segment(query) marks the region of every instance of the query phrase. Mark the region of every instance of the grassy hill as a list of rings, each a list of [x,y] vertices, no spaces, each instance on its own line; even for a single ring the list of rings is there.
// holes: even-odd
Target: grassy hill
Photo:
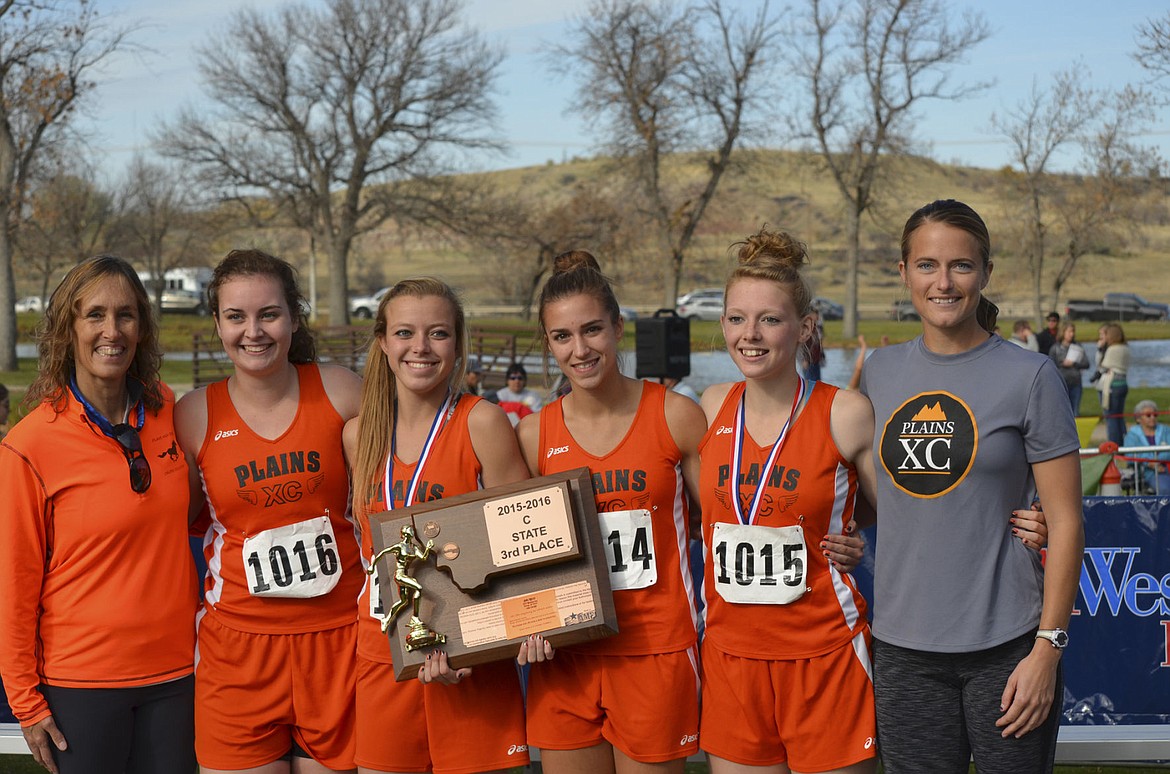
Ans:
[[[721,284],[729,267],[728,246],[765,224],[790,231],[809,245],[812,263],[809,275],[817,294],[839,299],[844,295],[844,220],[835,184],[808,156],[782,151],[744,151],[726,176],[699,229],[685,268],[683,289]],[[943,165],[921,159],[896,160],[886,172],[886,196],[863,222],[863,247],[866,252],[859,292],[864,316],[871,316],[905,294],[896,272],[901,228],[908,215],[920,205],[937,198],[957,198],[969,203],[982,213],[992,232],[995,268],[989,292],[1002,305],[1024,305],[1030,298],[1030,273],[1016,249],[1020,206],[1011,192],[1010,172]],[[1107,291],[1137,291],[1155,300],[1170,301],[1170,276],[1165,261],[1170,252],[1170,214],[1164,183],[1152,182],[1143,202],[1142,224],[1122,229],[1123,239],[1100,239],[1107,250],[1083,257],[1061,296],[1098,298]],[[497,290],[485,275],[496,264],[473,248],[426,234],[407,234],[388,227],[364,238],[355,253],[350,285],[370,290],[404,276],[423,272],[438,274],[459,287],[470,304],[501,303]],[[518,197],[547,199],[567,196],[577,185],[602,185],[615,177],[607,160],[590,159],[486,173],[490,185]],[[662,295],[656,269],[649,267],[651,251],[644,246],[630,256],[600,256],[604,269],[619,281],[621,302],[635,307],[654,308]],[[679,157],[667,170],[680,190],[694,184],[701,172],[698,157]],[[1064,244],[1053,213],[1046,264],[1055,274]],[[1076,185],[1072,179],[1056,178],[1059,185]]]
[[[702,222],[688,256],[681,289],[722,285],[730,264],[728,245],[756,231],[763,224],[787,230],[809,245],[812,262],[808,275],[818,295],[843,300],[845,219],[835,184],[810,155],[784,151],[748,150],[738,152]],[[955,198],[968,202],[984,216],[992,233],[995,268],[989,291],[1010,318],[1029,308],[1031,279],[1018,250],[1021,206],[1012,192],[1012,172],[943,165],[924,159],[894,159],[884,172],[883,197],[863,221],[864,262],[860,279],[859,299],[863,318],[883,318],[893,300],[906,297],[896,272],[901,226],[912,211],[932,199]],[[520,270],[509,259],[434,230],[400,227],[392,221],[358,239],[350,256],[349,283],[353,293],[371,292],[401,278],[422,273],[438,275],[457,287],[471,307],[515,303],[517,299],[504,297],[496,278]],[[1153,180],[1143,198],[1140,224],[1116,229],[1121,236],[1099,238],[1100,252],[1083,257],[1061,298],[1099,298],[1107,291],[1139,292],[1153,300],[1170,301],[1170,276],[1165,263],[1170,251],[1170,209],[1166,181]],[[631,207],[614,160],[595,158],[484,173],[475,176],[503,197],[520,202],[563,202],[584,188],[599,192],[623,212]],[[604,270],[617,281],[621,303],[643,310],[657,308],[663,296],[651,235],[628,217],[622,251],[598,251]],[[285,229],[251,230],[239,224],[220,233],[206,262],[211,265],[231,247],[256,246],[283,256],[308,273],[308,243],[304,234]],[[664,166],[664,176],[679,193],[693,190],[701,179],[704,161],[699,155],[680,155]],[[1048,267],[1054,274],[1065,241],[1054,213],[1050,214]],[[18,276],[18,296],[39,292],[30,279]],[[318,292],[323,296],[329,278],[319,269]],[[1053,183],[1068,187],[1077,181],[1058,177]],[[518,258],[530,264],[531,255]]]

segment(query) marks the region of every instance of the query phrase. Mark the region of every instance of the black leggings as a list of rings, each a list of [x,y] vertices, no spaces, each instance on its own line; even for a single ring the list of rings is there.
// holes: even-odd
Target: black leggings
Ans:
[[[879,751],[886,774],[966,774],[973,756],[977,771],[998,774],[1039,774],[1052,771],[1063,698],[1062,674],[1058,664],[1054,700],[1046,723],[1021,738],[1004,738],[994,722],[1002,715],[999,706],[1004,688],[1017,665],[1031,652],[1036,639],[1031,633],[986,650],[968,653],[941,653],[910,650],[874,639],[874,678]]]
[[[61,774],[185,774],[197,770],[194,749],[194,676],[190,676],[177,680],[143,687],[108,689],[65,688],[41,685],[40,690],[46,699],[56,724],[66,740],[67,751],[52,750]]]

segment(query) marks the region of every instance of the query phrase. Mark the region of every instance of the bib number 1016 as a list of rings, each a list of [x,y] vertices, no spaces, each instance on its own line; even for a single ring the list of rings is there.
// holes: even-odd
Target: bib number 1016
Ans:
[[[267,567],[271,572],[272,584],[266,577],[264,563],[256,551],[246,557],[251,570],[249,574],[253,580],[252,593],[258,595],[271,590],[274,583],[277,587],[286,588],[296,582],[309,583],[318,577],[314,566],[318,567],[321,574],[328,576],[335,574],[339,568],[338,558],[330,535],[318,535],[314,541],[313,550],[316,561],[310,559],[309,550],[302,539],[297,541],[291,547],[292,557],[285,546],[279,544],[269,547],[267,559]]]
[[[244,540],[242,557],[249,593],[254,596],[309,598],[323,595],[335,588],[341,575],[341,567],[334,531],[327,515],[263,531]]]

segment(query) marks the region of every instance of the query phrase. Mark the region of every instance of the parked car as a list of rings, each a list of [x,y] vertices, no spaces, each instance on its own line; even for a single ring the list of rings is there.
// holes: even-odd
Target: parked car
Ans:
[[[39,296],[30,296],[22,298],[15,302],[14,309],[16,313],[40,313],[44,311],[42,301]]]
[[[819,312],[822,320],[838,320],[843,319],[844,313],[843,305],[822,297],[814,297],[811,302],[811,306]]]
[[[621,319],[627,322],[633,321],[637,321],[638,317],[638,313],[634,308],[626,306],[621,306],[619,309]]]
[[[349,306],[350,316],[359,319],[372,319],[376,313],[377,309],[382,297],[390,288],[388,287],[383,287],[371,295],[365,296],[354,297],[350,299]]]
[[[722,297],[722,291],[720,291],[720,297],[716,298],[705,297],[676,306],[676,313],[683,318],[693,320],[699,320],[716,321],[720,319],[723,313],[724,305]]]
[[[1170,307],[1166,304],[1148,301],[1135,293],[1106,293],[1102,301],[1087,299],[1075,299],[1067,302],[1065,313],[1067,317],[1073,320],[1106,321],[1119,320],[1166,320]]]
[[[715,299],[722,300],[724,293],[723,288],[703,288],[693,290],[676,298],[676,307],[693,303],[701,299]]]
[[[921,320],[919,315],[910,299],[900,299],[893,303],[890,314],[890,319],[901,321],[905,320],[914,321]]]
[[[163,290],[161,298],[161,308],[163,312],[191,313],[204,317],[208,312],[203,294],[199,291],[176,288]]]

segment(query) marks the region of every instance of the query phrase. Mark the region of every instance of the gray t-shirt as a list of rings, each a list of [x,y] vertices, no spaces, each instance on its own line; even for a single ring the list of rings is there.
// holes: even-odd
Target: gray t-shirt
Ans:
[[[1038,626],[1044,583],[1039,556],[1010,534],[1010,511],[1030,507],[1037,493],[1029,464],[1055,458],[1080,448],[1063,381],[1051,359],[990,336],[985,343],[959,355],[932,354],[919,339],[875,351],[864,366],[861,389],[874,404],[876,424],[874,451],[878,482],[878,543],[876,551],[873,634],[881,640],[907,648],[937,652],[965,652],[985,649],[1010,640]]]

